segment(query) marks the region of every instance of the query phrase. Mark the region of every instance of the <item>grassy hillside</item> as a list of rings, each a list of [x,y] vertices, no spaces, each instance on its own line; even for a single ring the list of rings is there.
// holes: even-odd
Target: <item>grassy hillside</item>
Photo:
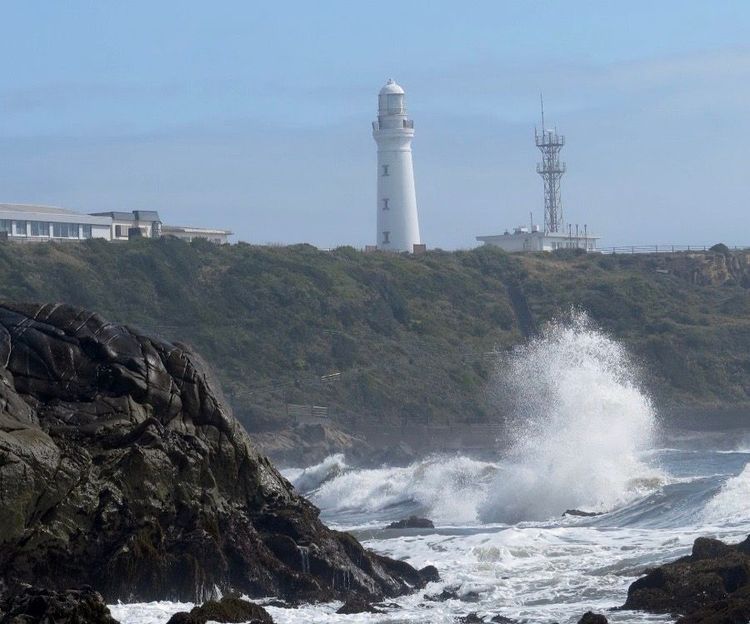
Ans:
[[[511,347],[548,320],[575,305],[588,311],[595,321],[624,342],[644,362],[652,391],[662,403],[727,405],[747,402],[750,397],[750,297],[746,276],[747,257],[720,253],[644,256],[510,255],[488,248],[453,253],[433,251],[421,257],[360,253],[348,247],[325,253],[308,246],[274,248],[245,245],[223,246],[163,239],[116,244],[93,240],[80,244],[0,244],[0,297],[7,300],[64,301],[97,310],[103,315],[194,346],[214,368],[235,411],[251,430],[274,427],[285,418],[285,403],[328,405],[353,418],[381,418],[396,422],[481,422],[493,417],[493,407],[486,397],[493,361],[487,352]],[[341,372],[334,382],[320,377]]]

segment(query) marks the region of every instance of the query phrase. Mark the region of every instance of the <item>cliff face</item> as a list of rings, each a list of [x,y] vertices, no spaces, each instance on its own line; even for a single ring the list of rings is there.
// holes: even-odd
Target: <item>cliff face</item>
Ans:
[[[371,597],[397,595],[423,583],[420,574],[407,565],[366,552],[351,536],[327,529],[318,519],[318,510],[301,498],[252,445],[249,438],[221,401],[196,356],[183,346],[150,338],[85,310],[62,305],[24,305],[0,304],[0,585],[27,582],[57,590],[88,583],[112,600],[201,599],[215,591],[233,588],[253,596],[277,595],[291,599],[324,599],[356,593]]]

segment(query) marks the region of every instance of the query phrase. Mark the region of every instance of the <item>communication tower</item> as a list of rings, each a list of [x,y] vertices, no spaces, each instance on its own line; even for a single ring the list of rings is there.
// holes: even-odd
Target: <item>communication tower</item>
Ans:
[[[544,234],[556,233],[564,229],[560,185],[560,180],[566,169],[566,164],[559,161],[559,153],[565,143],[565,137],[557,133],[557,129],[545,129],[543,99],[540,95],[541,107],[541,131],[535,128],[535,139],[536,145],[542,154],[542,162],[537,164],[537,171],[544,180]]]

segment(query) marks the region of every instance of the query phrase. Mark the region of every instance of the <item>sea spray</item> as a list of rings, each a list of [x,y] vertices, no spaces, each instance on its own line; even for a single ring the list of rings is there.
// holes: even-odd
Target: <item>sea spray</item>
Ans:
[[[423,459],[405,467],[386,467],[374,469],[349,470],[321,483],[319,487],[309,493],[310,499],[321,508],[324,518],[361,516],[373,520],[395,520],[413,513],[425,514],[434,521],[445,524],[476,523],[478,506],[485,497],[487,488],[497,470],[496,464],[474,460],[466,457],[437,455]]]
[[[595,327],[584,313],[572,312],[568,320],[550,323],[540,335],[501,363],[498,382],[511,407],[508,428],[510,448],[504,468],[498,475],[479,513],[484,521],[513,523],[526,520],[545,520],[572,508],[606,511],[642,493],[644,488],[653,487],[656,471],[642,462],[638,454],[650,448],[655,434],[655,413],[650,398],[639,388],[634,363],[620,344]]]
[[[711,523],[743,523],[747,522],[750,506],[750,463],[744,467],[741,473],[728,479],[719,490],[707,503],[703,511],[703,521]]]
[[[281,472],[292,482],[298,492],[306,494],[315,490],[324,482],[334,478],[346,471],[348,468],[343,454],[340,453],[329,456],[319,463],[301,470],[297,469],[288,469]]]

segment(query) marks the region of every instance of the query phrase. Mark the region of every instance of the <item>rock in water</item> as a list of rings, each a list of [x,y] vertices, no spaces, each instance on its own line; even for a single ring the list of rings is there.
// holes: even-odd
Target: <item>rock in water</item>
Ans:
[[[354,597],[346,600],[344,604],[335,612],[338,614],[347,614],[370,613],[383,613],[383,612],[374,607],[370,602],[358,597]]]
[[[368,552],[350,535],[327,529],[318,519],[318,510],[295,493],[292,487],[253,446],[247,434],[230,413],[200,360],[187,347],[149,337],[131,328],[110,323],[94,313],[64,305],[0,304],[0,576],[8,585],[23,582],[54,589],[92,585],[109,601],[202,600],[233,589],[253,596],[277,595],[292,600],[324,600],[356,594],[375,599],[398,595],[425,584],[419,573],[407,564]]]
[[[99,593],[90,588],[57,592],[23,586],[5,596],[0,603],[0,624],[47,624],[51,622],[64,622],[92,624],[118,624],[117,620],[113,619],[109,610]]]
[[[434,528],[434,524],[431,520],[424,518],[420,518],[413,515],[407,518],[392,522],[385,529],[398,529],[415,528],[419,529],[430,528]]]
[[[707,538],[698,538],[694,543],[691,555],[661,566],[631,584],[624,609],[637,609],[658,613],[676,613],[684,615],[677,624],[731,624],[750,621],[750,537],[738,545],[728,545],[718,540]]]
[[[607,618],[603,615],[588,611],[581,618],[578,622],[578,624],[608,624]]]
[[[236,597],[224,597],[218,601],[209,601],[198,607],[194,607],[190,612],[179,612],[172,616],[167,624],[204,624],[208,621],[226,623],[273,624],[273,620],[266,610],[258,605]]]

